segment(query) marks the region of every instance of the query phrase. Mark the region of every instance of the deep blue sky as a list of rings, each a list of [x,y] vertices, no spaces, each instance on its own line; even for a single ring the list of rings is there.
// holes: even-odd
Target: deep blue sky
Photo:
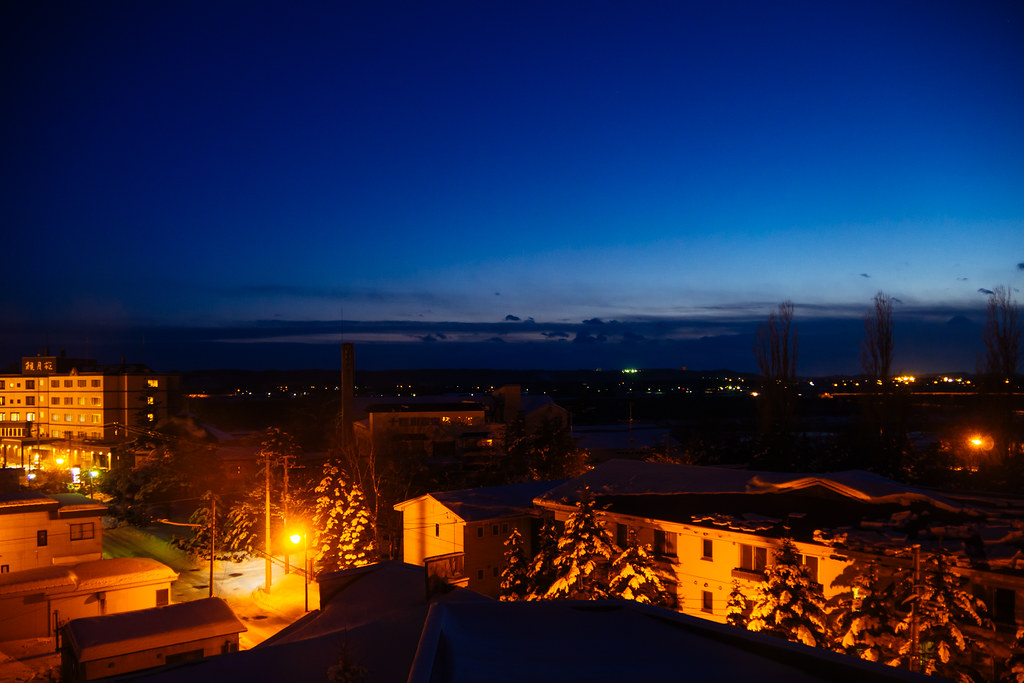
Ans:
[[[4,360],[62,346],[74,355],[121,353],[172,369],[221,365],[300,367],[335,363],[339,339],[356,342],[365,366],[674,366],[754,368],[749,335],[779,301],[792,299],[803,338],[801,372],[857,372],[862,317],[879,289],[897,297],[897,364],[902,371],[974,370],[987,288],[1024,286],[1024,30],[1021,2],[409,2],[46,2],[23,0],[0,7],[0,56],[3,68],[1,218],[3,222]]]

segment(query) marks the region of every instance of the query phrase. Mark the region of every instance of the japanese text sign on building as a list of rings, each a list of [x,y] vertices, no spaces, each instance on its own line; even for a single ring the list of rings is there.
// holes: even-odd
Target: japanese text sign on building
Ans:
[[[56,364],[56,357],[28,357],[22,359],[22,374],[27,375],[35,375],[50,374],[55,372]]]

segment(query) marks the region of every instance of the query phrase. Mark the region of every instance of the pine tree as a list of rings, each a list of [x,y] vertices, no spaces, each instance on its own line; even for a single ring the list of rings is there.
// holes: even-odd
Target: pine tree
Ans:
[[[750,610],[750,602],[738,580],[733,580],[726,607],[726,623],[730,625],[745,629],[747,628],[748,614]]]
[[[962,624],[969,623],[988,628],[991,624],[987,617],[985,604],[963,589],[963,580],[952,571],[949,553],[941,547],[925,558],[916,598],[910,597],[918,605],[897,625],[896,630],[904,639],[892,664],[909,667],[914,655],[911,634],[914,621],[917,625],[920,668],[924,673],[959,681],[980,680],[981,676],[969,665],[970,653],[976,642],[961,628]]]
[[[601,521],[594,499],[588,488],[583,488],[575,510],[566,521],[563,533],[558,542],[558,553],[554,561],[555,579],[545,595],[553,599],[603,599],[608,597],[608,573],[610,561],[615,553],[614,543]]]
[[[539,535],[537,553],[529,563],[527,575],[528,581],[528,591],[525,599],[531,601],[545,599],[548,591],[555,579],[555,570],[554,565],[558,552],[558,534],[553,520],[548,520],[542,525]]]
[[[1010,656],[1005,660],[1003,673],[1000,679],[1001,683],[1024,683],[1024,627],[1017,630],[1015,642],[1011,647]]]
[[[374,560],[376,554],[372,521],[361,490],[354,482],[347,482],[339,463],[329,460],[324,465],[322,478],[315,489],[316,501],[313,519],[314,533],[315,562],[322,571],[335,571],[368,564]]]
[[[749,630],[765,632],[782,638],[812,646],[827,646],[829,641],[822,586],[813,582],[806,568],[802,565],[795,547],[790,539],[783,539],[779,554],[775,557],[775,563],[767,567],[763,583],[759,586],[747,626]]]
[[[877,563],[873,560],[858,568],[854,567],[852,576],[848,579],[837,579],[832,586],[846,589],[836,594],[829,602],[829,614],[833,621],[834,637],[838,651],[870,661],[885,662],[893,658],[896,637],[892,615],[892,592],[882,590]]]
[[[650,552],[650,546],[640,545],[636,542],[635,533],[631,531],[628,545],[622,552],[618,553],[612,562],[608,591],[608,597],[619,598],[662,607],[671,607],[671,599],[658,573],[656,564]]]
[[[504,568],[501,575],[500,600],[505,601],[525,600],[529,592],[529,585],[528,566],[521,535],[518,529],[513,526],[510,534],[504,543]]]

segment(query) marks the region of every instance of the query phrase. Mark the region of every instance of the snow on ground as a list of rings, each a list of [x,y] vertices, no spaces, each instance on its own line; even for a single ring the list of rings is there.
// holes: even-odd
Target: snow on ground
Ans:
[[[252,648],[303,616],[305,584],[301,573],[295,573],[302,564],[302,554],[292,554],[290,563],[291,573],[285,574],[282,558],[278,557],[273,565],[270,594],[263,590],[265,579],[265,561],[257,559],[238,563],[219,561],[214,564],[214,595],[225,599],[248,630],[240,635],[240,649]],[[145,530],[127,526],[103,529],[103,557],[151,557],[167,565],[180,574],[172,586],[172,602],[184,602],[209,596],[209,562],[193,559],[168,543],[174,530],[157,526]],[[53,638],[0,642],[0,683],[58,680],[60,657]],[[309,609],[318,609],[319,589],[317,583],[308,584]]]

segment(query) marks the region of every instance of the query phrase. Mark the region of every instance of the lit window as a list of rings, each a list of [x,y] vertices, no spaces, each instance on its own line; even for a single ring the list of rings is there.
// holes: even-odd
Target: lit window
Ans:
[[[77,417],[79,417],[79,420],[77,420],[81,423],[85,423],[86,421],[86,416],[85,414],[81,414]]]
[[[11,415],[11,421],[15,422],[20,421],[21,414],[17,412],[12,412]]]
[[[93,424],[96,424],[100,423],[101,416],[97,414],[94,414],[91,416],[91,420]]]
[[[26,415],[26,420],[30,422],[35,420],[36,416],[34,412],[28,412]]]
[[[86,399],[83,395],[82,397],[78,397],[78,402],[77,402],[79,406],[85,406],[86,404]]]
[[[154,397],[150,396],[146,396],[146,403],[149,405],[153,405],[155,401]]]
[[[91,404],[94,406],[99,406],[101,403],[101,399],[98,397],[91,397]]]
[[[67,422],[72,422],[73,416],[70,414],[65,414],[64,417],[64,421]]]
[[[160,385],[157,379],[148,379],[147,382],[147,387],[152,388],[156,388]]]

